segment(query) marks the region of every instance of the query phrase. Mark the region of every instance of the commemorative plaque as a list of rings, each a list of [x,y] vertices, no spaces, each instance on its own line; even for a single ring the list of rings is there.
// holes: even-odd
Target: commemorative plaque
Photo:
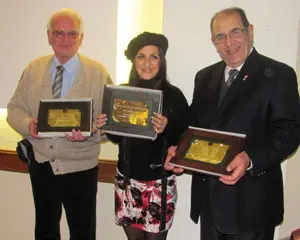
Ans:
[[[228,165],[238,153],[242,151],[246,135],[234,133],[201,128],[189,127],[184,134],[177,148],[175,157],[171,159],[170,164],[182,168],[193,171],[204,173],[211,175],[219,176],[223,174],[231,174],[225,169]]]
[[[38,116],[38,122],[37,129],[39,137],[64,137],[66,133],[71,134],[73,129],[81,131],[84,136],[91,136],[92,120],[92,98],[85,98],[83,99],[41,99]]]
[[[153,112],[161,113],[162,107],[162,90],[157,90],[127,86],[106,85],[104,89],[103,104],[103,113],[106,113],[108,120],[106,125],[102,127],[104,131],[111,134],[141,138],[150,139],[154,140],[157,136],[157,135],[152,126],[151,119]]]

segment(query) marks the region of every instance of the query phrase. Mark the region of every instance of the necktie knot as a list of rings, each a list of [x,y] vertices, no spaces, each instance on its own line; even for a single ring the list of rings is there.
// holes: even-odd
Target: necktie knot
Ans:
[[[231,69],[229,72],[229,76],[227,82],[227,86],[230,86],[234,80],[237,75],[239,71],[236,69]]]
[[[65,68],[61,65],[59,65],[56,67],[57,71],[58,72],[62,72],[64,69]]]

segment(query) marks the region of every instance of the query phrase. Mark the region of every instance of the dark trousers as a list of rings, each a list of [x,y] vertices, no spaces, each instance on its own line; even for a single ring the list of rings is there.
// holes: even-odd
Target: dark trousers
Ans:
[[[217,230],[211,218],[206,214],[205,216],[201,217],[201,225],[200,223],[201,229],[200,228],[201,234],[201,240],[273,240],[274,238],[274,233],[275,227],[263,228],[259,230],[251,232],[252,233],[246,234],[225,234]]]
[[[40,164],[35,161],[29,164],[29,170],[31,181],[35,207],[36,224],[35,227],[35,240],[60,240],[60,222],[62,211],[62,206],[64,207],[69,228],[70,234],[70,240],[95,240],[96,230],[96,198],[98,178],[98,167],[83,171],[61,175],[54,175],[51,167],[49,163]]]

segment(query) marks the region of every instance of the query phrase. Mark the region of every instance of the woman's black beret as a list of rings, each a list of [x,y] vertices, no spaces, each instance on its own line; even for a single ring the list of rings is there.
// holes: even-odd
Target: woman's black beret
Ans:
[[[137,52],[142,48],[149,45],[153,45],[159,47],[165,55],[168,48],[168,41],[166,37],[164,35],[155,33],[147,32],[143,32],[143,33],[137,36],[130,41],[124,53],[127,58],[132,61],[135,57]]]

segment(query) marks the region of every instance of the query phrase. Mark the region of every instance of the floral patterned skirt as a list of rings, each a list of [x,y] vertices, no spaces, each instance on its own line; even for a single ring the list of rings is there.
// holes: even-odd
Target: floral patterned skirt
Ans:
[[[125,185],[123,176],[117,174],[115,181],[115,221],[117,225],[137,227],[143,231],[155,233],[160,232],[161,212],[161,179],[148,181],[139,181],[134,179],[130,179],[128,184]],[[164,231],[168,230],[172,226],[177,198],[177,194],[176,175],[172,175],[167,178],[167,203],[165,220],[166,218],[166,227]]]

